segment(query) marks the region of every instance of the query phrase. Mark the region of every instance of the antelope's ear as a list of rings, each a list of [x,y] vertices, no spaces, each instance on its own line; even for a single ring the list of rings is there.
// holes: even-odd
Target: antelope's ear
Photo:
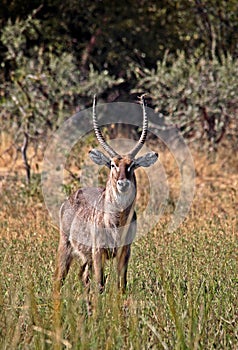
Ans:
[[[103,153],[96,149],[92,149],[89,153],[89,155],[92,161],[98,165],[106,165],[109,169],[110,167],[110,158],[103,154]]]
[[[142,167],[148,167],[154,164],[158,159],[158,153],[152,152],[150,152],[136,159],[135,160],[134,162],[135,168]]]

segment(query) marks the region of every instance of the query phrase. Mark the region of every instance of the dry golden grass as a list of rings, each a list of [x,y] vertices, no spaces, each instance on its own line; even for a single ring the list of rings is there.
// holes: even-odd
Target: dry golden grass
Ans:
[[[171,200],[165,212],[157,226],[147,235],[133,244],[132,255],[129,268],[129,280],[128,291],[125,297],[118,295],[114,282],[114,272],[108,267],[108,281],[106,292],[95,300],[96,306],[92,318],[87,318],[85,305],[82,296],[82,287],[78,281],[76,263],[70,273],[62,292],[61,308],[57,321],[61,322],[59,330],[53,318],[52,285],[58,237],[58,230],[52,223],[45,207],[40,189],[39,176],[34,178],[29,188],[20,181],[23,175],[20,170],[18,178],[13,176],[20,166],[13,171],[6,180],[2,179],[0,221],[0,268],[0,347],[4,349],[51,349],[55,348],[66,349],[190,349],[236,349],[238,344],[237,266],[238,233],[237,220],[237,193],[238,171],[237,156],[221,150],[214,161],[209,160],[206,156],[194,151],[193,156],[196,172],[196,184],[194,200],[189,214],[183,224],[174,233],[168,233],[166,229],[179,191],[179,173],[173,157],[165,152],[160,156],[167,174]],[[148,181],[142,170],[138,175],[140,211],[146,206]],[[77,166],[73,164],[75,171]]]

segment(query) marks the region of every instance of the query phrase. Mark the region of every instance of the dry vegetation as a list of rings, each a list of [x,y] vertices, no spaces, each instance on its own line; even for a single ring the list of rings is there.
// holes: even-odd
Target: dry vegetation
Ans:
[[[230,155],[226,148],[221,148],[214,161],[210,161],[203,155],[197,152],[193,153],[196,171],[196,193],[189,215],[183,224],[174,233],[167,233],[165,229],[170,217],[177,194],[176,182],[177,176],[173,176],[176,165],[172,157],[168,155],[162,155],[161,159],[169,176],[169,184],[171,188],[171,198],[166,211],[157,226],[147,235],[134,243],[132,257],[129,269],[129,284],[127,294],[123,297],[116,292],[112,267],[108,266],[108,280],[106,293],[95,297],[94,302],[97,306],[92,316],[88,318],[82,295],[82,288],[77,277],[77,269],[72,269],[67,281],[63,288],[60,314],[55,318],[53,311],[52,278],[54,270],[55,256],[58,240],[58,233],[51,221],[45,208],[40,188],[39,178],[35,176],[30,187],[25,186],[20,179],[20,162],[16,168],[16,173],[11,173],[7,179],[1,179],[0,246],[0,348],[6,349],[88,349],[236,349],[238,345],[237,258],[238,239],[237,234],[237,197],[238,171],[237,155]],[[145,193],[145,185],[138,195],[141,201]],[[1,160],[1,169],[7,165]],[[143,186],[147,180],[143,183],[143,172],[140,176]]]
[[[238,63],[237,58],[238,38],[237,33],[238,1],[209,0],[136,1],[124,3],[118,1],[116,7],[109,1],[43,1],[30,1],[14,0],[1,2],[0,13],[0,235],[0,349],[104,349],[108,350],[175,349],[238,349],[237,234],[238,142]],[[166,230],[181,190],[179,170],[175,158],[159,145],[151,143],[151,148],[159,149],[166,181],[161,181],[161,176],[154,172],[158,185],[157,191],[163,194],[169,189],[169,195],[164,204],[165,210],[158,223],[149,233],[133,243],[129,272],[128,290],[125,296],[118,295],[112,265],[108,266],[106,291],[101,295],[95,295],[93,315],[88,318],[77,269],[72,269],[62,290],[59,310],[54,309],[56,304],[52,289],[55,258],[59,235],[45,207],[40,178],[44,151],[49,134],[55,132],[69,116],[91,106],[92,97],[96,92],[101,102],[133,101],[146,90],[149,94],[148,103],[158,114],[151,114],[151,126],[170,133],[170,126],[176,126],[187,141],[191,143],[196,172],[194,200],[189,213],[182,225],[170,234]],[[82,168],[86,163],[85,156],[96,138],[89,135],[87,141],[76,146],[65,168],[63,189],[67,195],[78,186]],[[142,213],[147,206],[149,195],[149,181],[143,170],[138,170],[138,213]],[[98,183],[105,182],[106,169],[100,169]]]

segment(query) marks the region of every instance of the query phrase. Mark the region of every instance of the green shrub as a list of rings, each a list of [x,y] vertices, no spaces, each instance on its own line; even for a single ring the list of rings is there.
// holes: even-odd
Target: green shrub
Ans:
[[[210,150],[216,150],[218,145],[225,135],[233,140],[233,146],[236,146],[238,134],[237,123],[238,97],[237,98],[238,80],[238,61],[231,58],[229,55],[220,62],[216,59],[211,60],[190,58],[188,61],[184,54],[180,53],[177,59],[170,61],[171,57],[165,56],[165,60],[157,62],[157,68],[151,70],[145,69],[139,71],[137,88],[149,91],[158,111],[164,115],[168,124],[172,123],[178,127],[185,137],[193,141],[199,141],[199,146],[205,145]]]
[[[39,33],[44,30],[43,23],[31,16],[28,16],[27,20],[17,21],[14,24],[9,20],[7,25],[2,30],[1,40],[5,47],[5,60],[2,66],[7,65],[10,67],[9,79],[2,83],[0,87],[2,91],[0,103],[1,109],[0,120],[1,118],[1,130],[12,134],[13,144],[17,149],[25,150],[23,157],[26,168],[30,166],[27,153],[28,145],[33,144],[36,150],[40,145],[44,148],[47,132],[55,130],[62,122],[80,109],[84,109],[87,102],[92,99],[94,93],[100,94],[106,89],[123,81],[110,76],[107,70],[97,73],[91,64],[87,77],[83,78],[78,68],[73,54],[58,49],[51,45],[45,46],[31,45],[29,49],[27,47],[27,38],[37,41]],[[30,177],[30,173],[27,174],[28,182]]]

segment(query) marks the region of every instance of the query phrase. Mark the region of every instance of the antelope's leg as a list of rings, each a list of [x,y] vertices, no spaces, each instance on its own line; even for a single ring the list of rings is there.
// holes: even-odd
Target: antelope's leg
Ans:
[[[88,315],[92,315],[92,303],[90,293],[90,282],[92,270],[92,263],[89,261],[87,261],[80,267],[80,271],[79,276],[83,283],[85,288],[85,298],[87,309]]]
[[[117,257],[117,264],[118,282],[118,287],[124,294],[126,289],[127,283],[127,272],[128,264],[130,256],[130,245],[129,245],[122,247],[118,253],[119,253]]]
[[[66,237],[62,231],[60,234],[60,240],[57,255],[57,261],[54,281],[53,296],[53,309],[54,311],[53,316],[57,334],[60,334],[61,325],[60,316],[60,308],[61,304],[60,297],[60,289],[67,274],[69,270],[71,262],[72,262],[72,249]]]
[[[105,279],[104,278],[104,257],[102,249],[96,249],[93,253],[93,264],[95,279],[96,283],[99,288],[99,292],[102,292],[104,288]]]
[[[70,244],[64,234],[61,231],[60,236],[60,240],[57,255],[57,259],[55,275],[55,281],[59,286],[60,287],[63,283],[68,273],[72,260],[72,248]]]
[[[79,278],[82,279],[83,284],[84,284],[85,289],[89,291],[90,287],[90,282],[92,271],[92,264],[88,261],[84,263],[80,268]]]

